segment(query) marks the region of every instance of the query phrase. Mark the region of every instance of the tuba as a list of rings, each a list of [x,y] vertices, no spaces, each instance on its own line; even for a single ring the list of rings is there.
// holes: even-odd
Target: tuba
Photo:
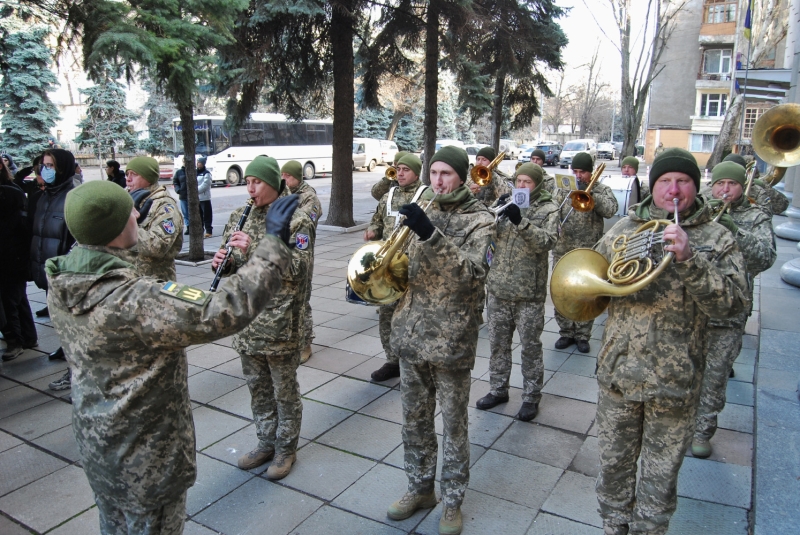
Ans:
[[[607,308],[611,297],[624,297],[645,288],[659,276],[673,260],[674,256],[672,252],[663,253],[663,229],[670,224],[678,224],[678,200],[674,199],[675,210],[674,221],[662,220],[652,220],[643,224],[629,235],[619,235],[612,244],[614,255],[610,264],[603,255],[591,249],[579,248],[564,255],[553,269],[550,285],[550,294],[555,307],[562,315],[573,321],[588,321],[597,317]]]
[[[501,152],[488,166],[475,165],[470,172],[471,179],[479,186],[483,187],[491,183],[492,177],[492,172],[503,160],[505,156],[505,152]],[[503,173],[504,178],[508,179],[508,176]],[[499,169],[497,172],[500,173]]]
[[[765,112],[755,123],[751,137],[753,149],[762,160],[774,166],[770,174],[762,179],[771,186],[777,184],[783,177],[787,168],[800,164],[800,104],[788,103],[776,106]]]

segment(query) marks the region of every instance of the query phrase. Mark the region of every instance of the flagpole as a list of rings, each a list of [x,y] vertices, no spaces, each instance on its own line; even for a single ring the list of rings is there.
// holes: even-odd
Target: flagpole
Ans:
[[[750,59],[751,55],[752,35],[752,11],[753,1],[751,0],[748,6],[748,10],[746,14],[745,25],[745,31],[749,30],[748,33],[748,49],[744,83],[743,94],[742,112],[741,112],[739,129],[738,148],[738,153],[741,154],[741,150],[745,115],[746,115],[746,100]],[[747,25],[749,21],[750,26]]]

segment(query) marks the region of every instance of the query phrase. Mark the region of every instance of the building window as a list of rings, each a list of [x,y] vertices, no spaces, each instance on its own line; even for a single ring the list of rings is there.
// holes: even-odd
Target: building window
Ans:
[[[743,138],[750,139],[752,136],[753,129],[756,122],[769,107],[750,107],[745,110]]]
[[[710,117],[721,117],[725,115],[728,94],[702,94],[701,97],[700,115]]]
[[[709,24],[735,22],[736,20],[736,0],[705,0],[705,18],[704,22]]]
[[[731,69],[732,51],[731,49],[713,49],[704,51],[703,70],[704,74],[721,74],[725,75],[730,73]]]
[[[712,152],[718,135],[708,134],[690,134],[690,146],[689,148],[690,152],[701,152],[708,153]]]

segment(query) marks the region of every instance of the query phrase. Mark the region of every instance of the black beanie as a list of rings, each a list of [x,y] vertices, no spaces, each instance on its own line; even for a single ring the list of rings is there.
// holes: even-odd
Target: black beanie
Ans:
[[[544,151],[540,149],[534,149],[531,154],[531,158],[536,157],[540,158],[543,162],[546,160],[546,155]]]
[[[579,152],[573,157],[571,167],[574,170],[580,170],[585,171],[592,172],[593,170],[594,163],[590,154],[585,152]]]
[[[725,161],[731,161],[740,165],[746,168],[747,164],[746,160],[740,155],[735,153],[731,153],[722,160]]]
[[[476,157],[478,156],[482,156],[486,158],[491,162],[496,158],[496,154],[494,150],[491,146],[487,146],[481,148],[477,153]]]
[[[462,182],[466,182],[469,165],[469,160],[466,151],[460,147],[452,146],[445,146],[435,153],[431,159],[430,164],[441,161],[451,166],[459,176]]]
[[[698,192],[700,189],[700,171],[695,158],[689,151],[681,148],[670,148],[665,150],[658,156],[654,160],[650,170],[649,181],[650,191],[653,192],[653,187],[658,178],[664,174],[670,172],[681,172],[691,177]]]

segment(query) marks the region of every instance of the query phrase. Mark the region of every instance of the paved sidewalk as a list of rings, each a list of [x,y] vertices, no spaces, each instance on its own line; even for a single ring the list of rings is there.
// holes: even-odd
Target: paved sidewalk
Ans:
[[[265,479],[266,465],[246,473],[235,466],[237,458],[256,444],[247,391],[237,353],[231,349],[231,338],[188,349],[189,385],[197,434],[198,480],[188,495],[186,534],[237,533],[302,534],[436,534],[442,506],[397,523],[386,518],[386,508],[406,490],[401,440],[401,415],[398,379],[384,384],[369,383],[369,374],[384,362],[375,309],[344,302],[344,268],[362,236],[321,231],[317,238],[312,304],[316,335],[313,358],[298,370],[304,407],[298,462],[290,475],[278,483]],[[488,392],[489,347],[485,325],[481,330],[470,401],[471,478],[464,505],[465,534],[600,535],[602,531],[594,490],[598,466],[595,412],[597,386],[593,373],[605,316],[596,321],[589,355],[551,349],[558,336],[550,302],[544,331],[545,383],[540,415],[530,424],[512,419],[519,407],[522,380],[516,336],[510,402],[487,412],[475,410],[475,401]],[[60,344],[48,320],[38,322],[39,347],[0,367],[0,533],[97,534],[98,516],[91,492],[80,465],[70,423],[69,391],[53,393],[46,386],[64,372],[67,363],[46,359]],[[714,440],[714,455],[707,461],[686,457],[679,480],[679,504],[669,534],[747,534],[752,522],[754,415],[754,378],[759,349],[774,356],[768,372],[764,362],[759,363],[759,377],[785,390],[782,402],[793,404],[795,425],[797,398],[792,391],[797,382],[797,341],[796,315],[784,314],[800,304],[798,290],[785,291],[776,273],[784,259],[798,255],[793,243],[781,241],[777,266],[763,276],[733,379],[728,385],[728,405],[720,417],[720,429]],[[207,288],[213,276],[209,267],[178,267],[179,281]],[[45,295],[30,285],[29,294],[34,311],[44,305]],[[775,443],[762,445],[777,458],[794,459]],[[795,521],[798,508],[786,510],[780,502],[778,514]],[[759,308],[759,294],[769,296],[763,316]],[[770,318],[770,331],[762,330],[761,318]],[[787,533],[775,528],[758,533]],[[206,243],[213,248],[220,238],[216,237]]]

